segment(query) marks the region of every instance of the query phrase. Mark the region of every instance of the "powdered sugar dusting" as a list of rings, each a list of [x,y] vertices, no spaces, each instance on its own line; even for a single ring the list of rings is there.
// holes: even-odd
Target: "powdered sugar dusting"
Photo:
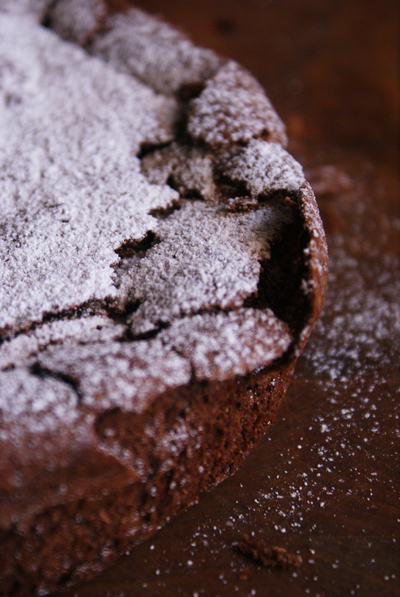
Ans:
[[[240,309],[234,312],[197,315],[177,320],[154,339],[132,343],[107,342],[79,345],[73,340],[67,340],[61,345],[50,346],[37,357],[37,363],[46,370],[52,371],[53,375],[66,375],[75,380],[85,409],[109,409],[117,406],[132,412],[141,412],[153,398],[167,389],[187,384],[191,379],[192,366],[198,379],[223,380],[232,375],[244,375],[257,368],[266,366],[285,352],[293,339],[285,324],[277,319],[271,311],[262,312],[251,309]]]
[[[251,309],[240,309],[236,312],[199,315],[177,321],[167,330],[160,334],[161,340],[173,345],[175,350],[190,359],[196,375],[197,379],[214,379],[221,380],[225,379],[230,375],[245,375],[251,370],[264,367],[280,357],[289,347],[292,337],[286,325],[275,317],[273,313],[269,310],[262,312]]]
[[[100,22],[106,15],[106,7],[103,0],[85,0],[85,3],[80,0],[59,0],[51,9],[47,15],[47,20],[51,28],[64,39],[72,40],[82,45],[86,42],[90,34],[94,33]]]
[[[91,53],[100,57],[109,62],[119,71],[131,74],[143,81],[157,91],[166,94],[171,94],[177,91],[184,85],[201,82],[212,76],[221,64],[220,58],[210,50],[196,47],[185,36],[174,29],[167,24],[136,9],[131,9],[126,15],[117,14],[108,18],[104,26],[105,32],[96,37],[89,49]]]
[[[55,431],[57,427],[69,425],[73,426],[78,416],[78,412],[76,408],[77,400],[76,394],[70,386],[60,380],[35,376],[25,369],[16,369],[12,371],[0,372],[0,397],[1,401],[0,418],[0,441],[11,437],[15,440],[24,428],[29,428],[39,434],[51,431]]]
[[[157,184],[165,184],[172,179],[173,186],[182,194],[186,196],[194,193],[209,201],[214,201],[218,194],[218,189],[214,181],[213,172],[213,164],[212,157],[209,152],[199,147],[180,145],[177,143],[173,143],[169,146],[161,149],[144,157],[141,163],[141,169],[150,182]]]
[[[244,214],[227,214],[221,211],[219,206],[206,205],[201,202],[187,202],[182,209],[160,223],[157,234],[161,242],[148,251],[144,259],[133,259],[127,272],[121,277],[121,294],[142,303],[130,319],[133,334],[148,332],[162,322],[167,322],[181,315],[215,307],[226,309],[238,308],[242,305],[245,298],[257,291],[261,260],[268,260],[270,244],[279,233],[283,225],[290,222],[290,215],[283,210],[267,207]]]
[[[294,158],[277,143],[271,143],[257,139],[252,139],[246,147],[229,153],[223,159],[224,172],[235,181],[244,183],[253,197],[281,190],[288,191],[297,191],[305,181],[302,168]]]
[[[188,384],[194,375],[199,379],[222,380],[267,366],[284,355],[295,339],[271,311],[243,307],[245,299],[257,295],[261,265],[268,262],[271,246],[292,219],[291,211],[276,202],[269,204],[248,200],[246,211],[229,211],[218,183],[221,175],[229,179],[233,192],[235,183],[245,181],[252,197],[279,189],[299,190],[303,180],[299,167],[278,144],[252,139],[261,136],[285,143],[284,129],[261,88],[248,73],[233,62],[220,69],[222,63],[212,52],[198,49],[165,24],[136,10],[109,18],[103,32],[95,40],[90,50],[111,64],[107,65],[34,23],[31,18],[0,13],[1,141],[0,145],[2,209],[0,327],[7,330],[0,352],[2,406],[13,417],[12,402],[20,392],[22,414],[38,399],[37,410],[54,430],[70,411],[89,414],[116,407],[140,413],[163,391]],[[217,158],[212,151],[174,141],[178,101],[155,93],[130,75],[134,74],[168,96],[185,84],[209,82],[198,99],[193,101],[189,119],[189,134],[214,146],[239,141],[249,143],[248,148],[234,153],[232,161]],[[61,33],[80,41],[95,21],[96,3],[86,5],[87,13],[80,23],[76,0],[53,5],[50,21]],[[34,415],[23,414],[23,425],[35,434],[44,432]],[[143,144],[169,144],[147,155],[142,162],[136,157]],[[154,239],[143,251],[136,251],[138,240]],[[193,190],[206,201],[188,201]],[[170,214],[166,209],[179,200],[178,209]],[[216,114],[222,109],[225,114],[220,122]]]
[[[38,23],[44,15],[46,10],[53,2],[53,0],[0,0],[0,12],[7,12],[15,14],[19,14],[30,15],[35,18]]]
[[[100,342],[102,343],[114,340],[123,334],[125,327],[121,324],[117,324],[105,316],[98,315],[89,317],[81,317],[77,319],[56,321],[42,325],[29,333],[21,334],[10,340],[5,340],[0,346],[0,369],[11,367],[24,366],[30,359],[49,345],[58,344],[66,340],[71,339],[80,344]]]
[[[302,186],[299,198],[306,228],[309,230],[310,239],[308,245],[304,250],[307,265],[309,268],[310,273],[307,280],[303,280],[303,289],[306,294],[314,293],[314,308],[318,314],[322,307],[322,301],[323,297],[319,291],[321,285],[326,285],[328,266],[328,262],[327,245],[323,225],[313,191],[309,183],[305,182]],[[311,330],[304,330],[303,333],[307,338]]]
[[[2,89],[0,144],[2,211],[1,268],[0,327],[41,319],[44,312],[60,310],[93,298],[101,299],[116,292],[112,282],[112,264],[117,260],[114,251],[126,238],[141,238],[156,222],[148,213],[151,209],[168,206],[178,196],[170,188],[150,185],[140,173],[139,161],[135,155],[144,141],[158,142],[169,139],[174,103],[159,96],[131,78],[116,74],[98,60],[88,57],[80,49],[61,42],[54,34],[22,18],[0,15],[1,36],[0,41]]]
[[[287,141],[284,125],[278,117],[264,91],[257,81],[244,69],[234,62],[230,61],[218,71],[214,77],[207,81],[205,88],[199,97],[191,101],[188,123],[188,130],[192,137],[204,141],[212,146],[221,146],[236,142],[248,142],[254,137],[266,137],[270,140],[286,145]]]
[[[398,361],[400,353],[400,293],[399,260],[397,256],[388,255],[378,264],[360,260],[349,255],[340,244],[340,239],[332,249],[334,261],[328,277],[328,290],[323,312],[315,327],[312,342],[312,350],[308,350],[302,360],[312,374],[328,380],[345,382],[356,379],[360,384],[363,379],[375,380],[382,384],[385,380],[381,376],[381,368],[391,367]],[[360,362],[367,371],[362,371]],[[328,338],[329,346],[325,345]]]
[[[38,357],[39,365],[56,373],[66,374],[75,379],[85,407],[92,408],[96,411],[117,407],[134,412],[141,412],[148,404],[149,399],[153,399],[168,388],[187,384],[192,376],[189,362],[157,339],[132,343],[109,342],[104,344],[77,345],[73,340],[64,342],[62,346],[51,346]]]

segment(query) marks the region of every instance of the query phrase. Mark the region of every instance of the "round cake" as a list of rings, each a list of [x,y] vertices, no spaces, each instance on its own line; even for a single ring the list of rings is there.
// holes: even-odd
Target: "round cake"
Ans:
[[[327,257],[325,238],[314,196],[299,164],[287,153],[285,129],[258,82],[238,64],[192,44],[185,36],[162,21],[119,2],[68,0],[0,0],[0,285],[0,593],[8,596],[42,594],[92,576],[128,549],[141,542],[206,491],[234,472],[274,419],[295,364],[321,308],[326,279]]]

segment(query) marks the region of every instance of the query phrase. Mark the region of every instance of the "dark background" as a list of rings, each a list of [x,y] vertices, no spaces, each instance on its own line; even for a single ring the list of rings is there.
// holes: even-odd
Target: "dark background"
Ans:
[[[197,44],[210,47],[241,62],[260,80],[287,126],[291,152],[303,164],[317,195],[328,236],[330,255],[329,284],[324,309],[297,369],[277,422],[239,472],[141,546],[96,579],[67,593],[71,597],[159,597],[304,596],[400,596],[399,419],[400,381],[400,301],[399,96],[399,6],[397,0],[257,0],[143,0],[135,4],[150,12],[164,15],[168,21],[186,31]],[[236,551],[234,545],[244,532],[302,555],[303,563],[296,571],[263,568]]]

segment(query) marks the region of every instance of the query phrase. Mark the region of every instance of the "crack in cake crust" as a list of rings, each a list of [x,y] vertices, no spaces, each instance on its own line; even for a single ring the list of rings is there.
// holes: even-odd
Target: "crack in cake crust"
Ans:
[[[239,308],[246,297],[256,292],[260,268],[259,261],[265,259],[268,243],[266,233],[267,220],[272,234],[271,238],[279,234],[279,227],[283,225],[289,214],[285,214],[283,209],[274,212],[264,208],[265,226],[263,222],[262,210],[251,210],[247,213],[218,214],[218,208],[180,203],[180,211],[171,214],[165,222],[159,221],[157,227],[154,223],[151,228],[147,227],[135,232],[137,222],[130,221],[125,215],[118,219],[117,230],[123,220],[129,222],[130,230],[126,229],[126,237],[120,241],[119,246],[113,248],[113,253],[142,242],[149,236],[157,234],[163,240],[157,246],[147,247],[146,255],[140,262],[136,259],[129,264],[127,258],[123,258],[124,270],[117,266],[113,285],[104,268],[106,256],[111,247],[104,252],[104,241],[110,233],[105,233],[105,226],[112,232],[116,225],[115,213],[109,221],[106,217],[111,208],[109,191],[104,192],[100,186],[100,204],[103,202],[104,212],[97,215],[93,209],[94,199],[88,200],[86,188],[83,195],[78,193],[79,211],[74,211],[74,199],[70,194],[68,198],[69,203],[54,205],[56,214],[60,211],[61,217],[59,224],[46,197],[39,194],[37,200],[39,208],[37,214],[29,216],[29,227],[26,226],[28,214],[22,217],[19,206],[12,221],[13,208],[11,204],[4,220],[5,234],[5,250],[7,254],[4,264],[4,302],[14,305],[9,316],[10,307],[3,311],[3,328],[10,328],[14,319],[21,331],[39,323],[38,315],[42,314],[42,321],[51,318],[52,311],[56,320],[57,313],[79,312],[80,306],[90,302],[101,306],[102,301],[106,312],[111,313],[110,305],[114,303],[121,314],[132,312],[128,321],[132,329],[131,338],[139,337],[174,319],[182,313],[198,312],[202,309],[212,309],[218,306],[224,310],[228,308]],[[125,186],[124,174],[118,173],[120,179],[118,193],[122,200],[121,207],[126,208],[128,199],[137,204],[143,202],[143,192],[147,193],[143,215],[158,209],[166,209],[178,198],[172,189],[167,193],[168,185],[144,185],[135,161],[125,162],[126,167],[135,173],[137,200],[129,192],[125,200],[125,191],[121,192],[121,183]],[[210,198],[216,186],[214,181],[213,166],[208,156],[198,158],[195,148],[189,152],[189,164],[193,164],[188,171],[194,186],[204,193],[202,180],[208,184]],[[35,269],[30,270],[25,267],[24,283],[34,290],[27,304],[25,297],[21,305],[25,311],[19,315],[17,297],[20,301],[26,294],[21,286],[21,278],[15,277],[13,271],[19,268],[21,259],[26,259],[26,255],[32,248],[39,263],[35,263]],[[63,187],[56,167],[56,178],[49,176],[52,171],[46,161],[42,164],[39,157],[39,163],[46,180],[40,188],[40,193],[58,193]],[[27,127],[27,139],[37,125],[31,115],[35,105],[28,94],[24,101],[29,103],[15,114],[19,115],[18,126]],[[83,133],[79,132],[77,138],[72,137],[73,142],[89,147],[93,147],[92,115],[87,122],[83,118],[79,123]],[[64,261],[74,248],[73,244],[84,239],[83,249],[79,251],[79,261],[72,259],[72,265],[63,279],[60,268],[60,259]],[[75,72],[85,64],[83,55],[74,53],[62,46],[61,54],[54,62],[72,60]],[[55,41],[47,31],[35,31],[31,42],[40,48],[49,42],[57,56]],[[15,174],[5,180],[5,190],[9,192],[13,176],[18,176],[18,163],[25,159],[24,155],[19,148],[10,150],[13,156]],[[37,182],[18,189],[18,205],[27,210],[24,196],[36,191]],[[53,247],[52,243],[43,257],[36,247],[39,243],[45,247],[49,242],[49,228],[55,239],[60,238]],[[155,270],[157,273],[154,282],[160,274],[164,281],[156,292],[150,289],[149,283]],[[18,46],[11,55],[17,64],[22,64],[21,59],[28,46],[26,41],[19,51]],[[88,154],[89,162],[84,166],[89,174],[88,183],[94,188],[93,158]],[[53,141],[54,132],[51,125],[46,125],[48,138],[44,137],[46,152]],[[107,172],[101,171],[101,186],[107,181],[107,186],[112,188],[113,184]],[[162,312],[159,305],[166,299],[165,292],[168,286],[170,282],[170,298]],[[82,222],[87,227],[89,214],[94,221],[84,235],[80,227]],[[96,253],[96,264],[91,272],[88,266],[85,248],[91,260],[89,265],[93,268],[92,253]],[[37,71],[36,75],[46,89],[46,78],[43,79],[43,71]],[[62,289],[64,308],[60,305],[55,309],[54,301],[58,301]],[[141,97],[142,89],[140,85],[134,92],[135,102]],[[51,59],[47,58],[48,67],[57,82],[56,71],[51,66]],[[151,204],[148,198],[158,192],[157,205]],[[252,232],[252,221],[256,222],[258,217],[259,233]],[[61,90],[66,84],[77,85],[73,81],[65,82],[65,72],[63,72]],[[292,168],[296,169],[285,154],[287,172]],[[155,104],[165,114],[164,106],[157,97]],[[6,38],[3,43],[5,48],[5,55],[11,51]],[[43,97],[36,83],[34,89],[42,102]],[[42,283],[43,268],[47,271],[46,285]],[[73,304],[73,295],[80,296],[78,306]],[[121,86],[122,81],[112,75],[111,80]],[[229,274],[230,263],[236,261],[235,269]],[[64,156],[61,168],[70,167]],[[273,166],[277,172],[281,166],[279,160]],[[17,226],[19,234],[14,238],[12,230]],[[91,69],[95,63],[97,69],[100,65],[89,58]],[[151,303],[157,306],[153,316],[151,312]],[[129,107],[124,98],[122,105],[125,111]],[[152,254],[157,265],[156,270],[151,263]],[[108,259],[109,268],[114,264],[111,255]],[[22,75],[24,81],[29,81],[28,72]],[[218,246],[218,239],[225,236],[226,240]],[[11,78],[11,83],[6,83],[11,90],[15,84]],[[190,185],[190,180],[182,180],[183,186]],[[10,31],[16,22],[11,16]],[[101,237],[97,231],[98,223],[101,223]],[[114,201],[112,208],[113,212],[119,209]],[[207,271],[211,272],[208,283],[205,278]],[[159,269],[161,263],[167,268],[165,272]],[[243,229],[243,239],[236,234]],[[208,238],[214,238],[214,242],[208,245]],[[177,260],[173,253],[178,253],[182,256]],[[86,204],[89,209],[87,214],[83,210]],[[173,129],[173,125],[165,125],[166,129]],[[218,203],[218,195],[211,198]],[[232,223],[232,234],[227,233]],[[143,144],[143,137],[136,147]],[[223,225],[217,222],[223,217]],[[203,293],[208,284],[210,290]],[[148,215],[149,221],[154,220],[152,216]],[[52,283],[57,293],[52,292]],[[69,131],[69,143],[71,140],[71,131]],[[203,176],[204,164],[207,170]],[[76,181],[76,171],[72,177]],[[88,300],[81,302],[86,295]],[[52,222],[47,218],[50,213]],[[7,15],[3,15],[2,19],[7,19]],[[236,256],[230,255],[236,250]],[[172,260],[166,254],[172,254]],[[99,263],[103,269],[103,273],[99,268]],[[27,24],[27,40],[29,38]],[[148,298],[154,295],[154,299]]]

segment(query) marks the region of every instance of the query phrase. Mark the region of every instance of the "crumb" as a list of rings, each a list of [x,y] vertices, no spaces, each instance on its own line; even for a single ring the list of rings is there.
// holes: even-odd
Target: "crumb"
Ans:
[[[283,569],[298,568],[302,563],[302,557],[298,554],[288,552],[285,548],[273,546],[274,547],[269,547],[265,541],[252,539],[248,535],[243,534],[242,539],[236,546],[239,551],[250,558],[255,562],[258,562],[267,567],[279,567]]]

